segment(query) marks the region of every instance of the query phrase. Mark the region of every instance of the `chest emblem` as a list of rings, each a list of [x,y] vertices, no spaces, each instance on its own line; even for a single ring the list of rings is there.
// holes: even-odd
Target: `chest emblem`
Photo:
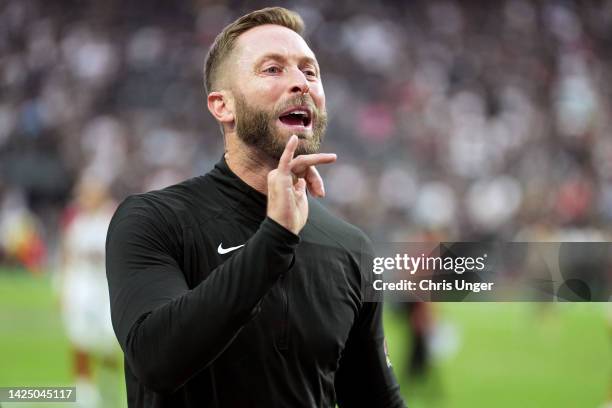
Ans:
[[[224,255],[222,254],[226,254],[240,248],[244,246],[245,244],[240,245],[231,247],[225,248],[222,247],[222,243],[220,243],[217,249],[218,253]]]

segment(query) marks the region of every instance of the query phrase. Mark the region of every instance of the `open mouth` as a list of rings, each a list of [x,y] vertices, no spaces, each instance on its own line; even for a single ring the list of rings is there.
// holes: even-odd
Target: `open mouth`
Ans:
[[[312,116],[311,112],[308,108],[302,107],[295,107],[288,110],[279,116],[279,120],[284,124],[290,126],[310,127],[312,122]]]

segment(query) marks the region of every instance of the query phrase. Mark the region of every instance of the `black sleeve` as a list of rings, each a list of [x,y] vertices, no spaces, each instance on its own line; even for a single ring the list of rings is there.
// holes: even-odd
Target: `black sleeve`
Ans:
[[[340,366],[335,379],[335,384],[338,406],[342,408],[353,407],[394,408],[401,408],[405,407],[397,381],[391,368],[387,353],[382,322],[383,302],[362,302],[361,308],[358,319],[352,328],[340,361]],[[362,247],[366,257],[371,257],[374,253],[370,242],[366,239]],[[368,271],[361,271],[362,283],[362,298],[365,291],[365,285],[372,280],[367,277]],[[369,264],[361,261],[360,265]]]
[[[201,370],[208,366],[232,341],[242,328],[258,311],[260,301],[277,280],[280,274],[290,269],[294,261],[294,254],[299,238],[269,218],[264,219],[258,230],[248,241],[242,249],[212,271],[208,277],[193,290],[189,290],[183,273],[172,255],[172,243],[171,230],[164,227],[160,220],[125,205],[115,215],[108,231],[106,261],[113,326],[130,368],[143,385],[156,392],[172,392]]]

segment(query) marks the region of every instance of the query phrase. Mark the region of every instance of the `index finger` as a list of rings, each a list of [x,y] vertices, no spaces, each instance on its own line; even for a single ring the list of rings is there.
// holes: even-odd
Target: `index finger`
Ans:
[[[311,166],[322,164],[326,164],[335,162],[337,158],[336,154],[322,153],[318,153],[314,154],[302,155],[292,160],[289,165],[291,171],[297,174],[303,173],[305,171]]]
[[[279,160],[278,170],[285,173],[290,173],[290,167],[289,165],[293,158],[298,142],[298,138],[296,135],[292,135],[289,139],[281,156]]]

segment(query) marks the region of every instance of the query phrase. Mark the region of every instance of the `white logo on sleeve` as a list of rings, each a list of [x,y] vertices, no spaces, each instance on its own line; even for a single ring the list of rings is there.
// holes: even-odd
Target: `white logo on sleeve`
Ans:
[[[222,245],[222,243],[220,243],[217,249],[218,253],[221,254],[226,254],[240,248],[244,246],[245,244],[240,245],[232,247],[227,248],[223,248]]]
[[[386,363],[388,367],[389,368],[393,367],[389,356],[387,343],[385,337],[383,344],[384,348],[384,352],[386,359]]]

